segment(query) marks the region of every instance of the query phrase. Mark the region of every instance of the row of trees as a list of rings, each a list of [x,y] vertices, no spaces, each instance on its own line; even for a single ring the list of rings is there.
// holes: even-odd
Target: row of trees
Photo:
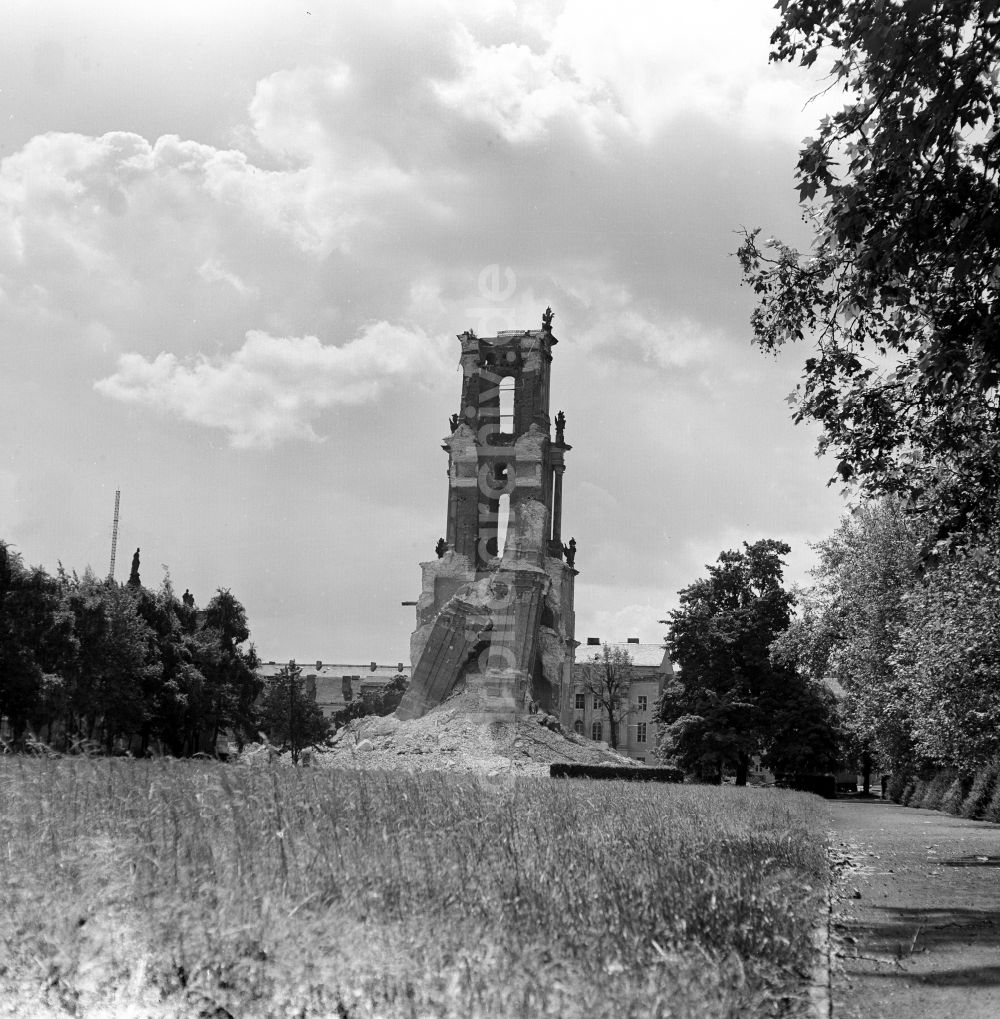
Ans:
[[[178,599],[168,577],[155,593],[140,585],[137,552],[128,584],[98,578],[88,569],[81,578],[60,568],[54,577],[40,567],[28,567],[14,550],[0,540],[0,718],[5,718],[14,744],[20,744],[28,731],[60,749],[79,739],[98,742],[109,752],[122,747],[141,754],[155,746],[178,756],[214,748],[217,735],[228,727],[241,742],[255,737],[257,719],[254,705],[261,688],[244,608],[231,592],[220,588],[203,610],[189,593]]]
[[[833,675],[844,688],[843,712],[848,734],[865,754],[896,770],[942,763],[968,771],[1000,753],[1000,529],[995,525],[1000,495],[1000,6],[996,0],[819,0],[809,4],[780,0],[770,59],[810,65],[831,57],[830,88],[843,88],[845,105],[802,144],[797,169],[799,195],[813,239],[804,253],[751,229],[738,253],[746,282],[757,296],[752,322],[757,344],[769,353],[796,342],[810,347],[793,401],[796,419],[821,425],[820,449],[837,456],[836,478],[852,490],[857,507],[821,545],[814,586],[802,599],[800,618],[773,644],[771,658],[807,679]]]
[[[751,230],[739,252],[745,280],[758,297],[752,321],[757,343],[769,353],[796,341],[811,345],[794,401],[797,419],[819,422],[821,448],[837,455],[837,477],[854,483],[867,497],[900,496],[912,512],[930,519],[937,538],[990,528],[1000,490],[1000,135],[996,130],[1000,103],[1000,4],[993,0],[859,0],[779,1],[781,20],[772,37],[772,61],[797,61],[805,67],[832,56],[829,89],[844,89],[844,109],[822,121],[814,137],[804,140],[796,172],[805,221],[813,226],[812,244],[805,253]]]
[[[847,514],[833,535],[816,545],[818,560],[811,588],[793,594],[782,587],[782,559],[789,547],[772,539],[722,554],[706,576],[680,592],[681,607],[671,614],[668,648],[681,673],[666,685],[657,711],[663,724],[660,752],[688,770],[719,781],[727,769],[745,784],[749,760],[756,754],[775,773],[827,771],[839,765],[863,771],[866,787],[873,767],[906,774],[945,767],[969,774],[1000,758],[1000,527],[962,536],[961,542],[935,541],[935,523],[899,499],[888,497],[863,503]]]
[[[302,749],[323,742],[332,731],[357,717],[394,712],[407,686],[402,674],[377,695],[356,699],[328,720],[305,688],[299,668],[292,663],[265,687],[258,674],[260,664],[252,644],[245,608],[229,590],[219,589],[202,610],[188,591],[178,599],[168,575],[156,592],[141,585],[138,549],[126,584],[98,578],[88,569],[81,577],[60,567],[54,577],[40,567],[29,567],[11,547],[0,540],[0,719],[6,722],[8,742],[19,747],[30,735],[61,751],[81,741],[102,746],[108,754],[123,749],[138,755],[153,749],[181,757],[200,752],[214,753],[221,732],[232,733],[239,748],[262,733],[297,759]]]
[[[894,498],[864,504],[847,516],[834,534],[817,546],[819,557],[814,586],[804,595],[802,615],[776,645],[775,653],[808,676],[834,675],[844,688],[844,716],[855,741],[891,771],[900,771],[947,765],[969,772],[1000,756],[1000,538],[995,529],[934,552],[929,542],[929,521]]]

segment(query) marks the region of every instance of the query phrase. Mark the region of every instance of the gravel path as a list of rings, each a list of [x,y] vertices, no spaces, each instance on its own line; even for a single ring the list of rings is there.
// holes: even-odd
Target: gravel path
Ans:
[[[879,801],[841,800],[832,803],[831,855],[839,876],[834,888],[831,923],[832,975],[832,1019],[995,1019],[1000,1016],[1000,826]]]

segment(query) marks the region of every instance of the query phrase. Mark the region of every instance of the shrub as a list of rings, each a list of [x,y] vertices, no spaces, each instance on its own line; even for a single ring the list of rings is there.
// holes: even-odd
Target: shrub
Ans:
[[[825,774],[816,774],[796,773],[779,776],[776,780],[777,787],[816,794],[829,799],[834,799],[836,795],[836,776]]]
[[[972,778],[967,775],[958,774],[954,778],[942,798],[938,809],[942,811],[956,816],[960,814],[962,806],[972,784]]]
[[[901,803],[905,789],[909,780],[907,775],[898,772],[892,774],[889,778],[886,789],[886,795],[889,800],[896,803]]]
[[[684,774],[680,769],[656,767],[591,765],[566,762],[555,762],[550,765],[550,778],[574,778],[613,779],[629,781],[665,782],[678,783],[683,782]]]
[[[976,773],[970,790],[961,806],[960,815],[966,818],[981,818],[992,797],[997,784],[997,779],[1000,774],[1000,760],[980,768]]]
[[[1000,823],[1000,775],[994,785],[993,790],[989,800],[981,813],[981,819],[996,823]]]
[[[923,780],[912,776],[907,783],[900,800],[901,804],[905,806],[918,806],[925,792],[926,784]]]
[[[925,809],[936,810],[940,809],[943,798],[956,777],[956,772],[952,769],[945,769],[936,773],[926,784],[923,795],[919,803],[911,802],[909,806],[918,806]]]

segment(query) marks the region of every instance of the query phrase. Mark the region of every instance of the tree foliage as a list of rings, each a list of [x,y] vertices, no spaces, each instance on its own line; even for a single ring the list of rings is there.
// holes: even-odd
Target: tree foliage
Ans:
[[[912,737],[916,754],[942,765],[959,766],[966,770],[987,765],[1000,750],[1000,534],[994,531],[986,542],[972,549],[958,549],[936,566],[906,598],[906,618],[891,659],[896,674],[907,677],[911,705]]]
[[[191,597],[178,601],[167,578],[156,593],[135,582],[120,585],[86,571],[81,578],[60,568],[55,578],[40,567],[29,567],[4,543],[0,541],[0,717],[5,718],[16,745],[29,728],[58,747],[79,739],[99,742],[108,752],[124,747],[140,754],[154,746],[179,756],[213,747],[220,730],[230,728],[241,741],[256,732],[254,702],[261,688],[255,672],[259,664],[252,646],[244,646],[250,635],[244,608],[230,592],[220,589],[201,613]]]
[[[771,659],[770,646],[789,626],[794,596],[783,587],[783,557],[791,550],[787,544],[769,538],[720,555],[716,565],[708,567],[708,574],[680,592],[680,609],[671,612],[667,644],[673,661],[680,667],[679,675],[666,684],[658,708],[658,718],[666,725],[661,751],[679,761],[686,769],[720,781],[726,768],[735,770],[738,784],[746,784],[751,756],[761,754],[780,771],[830,767],[836,751],[828,700],[791,668]]]
[[[908,512],[898,500],[889,499],[861,505],[846,516],[832,536],[816,545],[818,562],[813,572],[815,586],[803,596],[800,616],[775,643],[771,656],[816,681],[831,675],[845,691],[841,709],[846,731],[856,745],[857,757],[869,753],[891,768],[911,761],[914,753],[913,710],[908,675],[897,670],[894,659],[900,636],[907,623],[907,593],[919,583],[924,567],[923,550],[926,543],[926,522]]]
[[[30,720],[58,710],[63,698],[64,689],[61,675],[77,651],[71,618],[61,600],[58,582],[39,567],[29,568],[24,565],[22,558],[4,542],[0,540],[0,717],[7,717],[15,739],[19,738]]]
[[[844,688],[842,709],[846,732],[859,757],[865,753],[893,770],[913,770],[926,765],[973,769],[1000,754],[1000,566],[1000,530],[996,526],[973,541],[956,547],[939,547],[933,557],[925,556],[927,521],[908,512],[900,502],[889,499],[859,507],[843,520],[834,535],[817,545],[820,560],[814,572],[815,584],[803,597],[804,613],[772,647],[772,657],[797,667],[805,676],[833,676]]]
[[[219,588],[205,609],[204,624],[199,633],[199,646],[205,662],[205,674],[208,682],[209,712],[217,731],[224,726],[231,726],[240,746],[253,737],[256,725],[254,704],[262,689],[262,685],[256,674],[259,662],[253,647],[242,647],[249,640],[250,632],[244,607],[229,590]]]
[[[327,738],[330,726],[313,698],[309,697],[303,687],[300,668],[291,662],[273,679],[264,692],[259,717],[260,724],[271,740],[290,750],[293,762],[297,763],[302,750],[307,747],[316,745]]]
[[[846,104],[802,144],[797,171],[799,194],[813,231],[811,250],[802,254],[773,238],[761,243],[759,231],[749,232],[739,252],[745,278],[759,297],[752,324],[759,346],[772,352],[787,342],[810,338],[814,345],[794,400],[796,420],[816,419],[824,427],[820,447],[836,453],[840,478],[857,481],[866,493],[899,493],[934,516],[942,533],[982,526],[1000,489],[1000,293],[1000,192],[998,186],[1000,87],[998,83],[999,3],[976,0],[779,0],[781,20],[772,37],[772,59],[809,65],[832,54],[832,87],[844,90]]]

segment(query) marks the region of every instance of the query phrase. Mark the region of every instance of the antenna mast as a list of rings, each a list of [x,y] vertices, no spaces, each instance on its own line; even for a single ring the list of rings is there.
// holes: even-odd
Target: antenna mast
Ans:
[[[110,566],[108,578],[110,581],[114,579],[119,518],[120,489],[116,489],[113,527],[111,549]]]

